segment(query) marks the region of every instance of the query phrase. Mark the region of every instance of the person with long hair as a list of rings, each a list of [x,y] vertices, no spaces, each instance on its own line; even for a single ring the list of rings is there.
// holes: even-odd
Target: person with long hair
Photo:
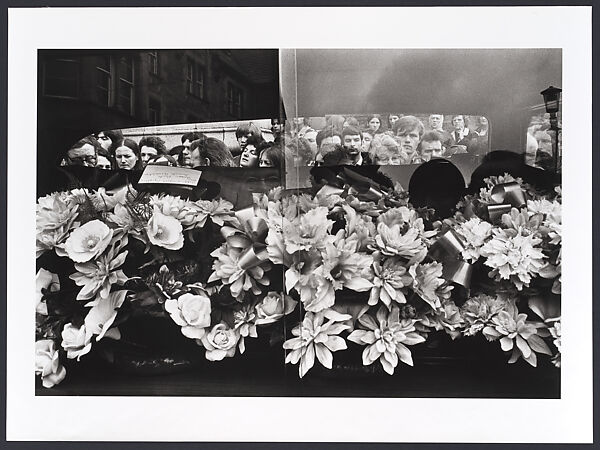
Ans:
[[[115,152],[115,157],[118,169],[126,170],[141,170],[143,167],[139,147],[136,142],[129,138],[125,138],[120,142],[118,143]]]

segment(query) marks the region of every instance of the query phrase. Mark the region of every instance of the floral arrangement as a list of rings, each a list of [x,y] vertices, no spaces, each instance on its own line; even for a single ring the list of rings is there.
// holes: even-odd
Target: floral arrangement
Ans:
[[[120,329],[132,315],[147,314],[163,317],[203,350],[207,360],[217,361],[246,352],[246,341],[266,332],[286,350],[285,363],[297,364],[302,378],[317,362],[331,370],[335,353],[354,347],[362,350],[362,365],[377,364],[391,375],[400,363],[413,365],[411,347],[425,342],[435,333],[447,333],[453,340],[481,335],[509,354],[509,364],[522,358],[534,367],[542,353],[560,367],[561,188],[551,195],[542,195],[508,174],[486,179],[487,187],[462,199],[453,218],[432,222],[430,210],[413,208],[400,188],[385,189],[348,182],[324,185],[312,193],[287,192],[279,187],[266,194],[254,194],[253,206],[237,211],[225,200],[191,201],[165,194],[153,195],[135,192],[131,186],[109,196],[104,190],[59,192],[37,200],[37,293],[36,372],[48,388],[65,379],[64,359],[81,359],[103,340],[120,340]]]

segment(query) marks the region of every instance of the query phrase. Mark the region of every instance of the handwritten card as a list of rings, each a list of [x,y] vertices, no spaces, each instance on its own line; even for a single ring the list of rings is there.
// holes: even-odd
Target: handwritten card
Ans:
[[[148,165],[145,169],[139,180],[139,184],[168,184],[192,186],[197,186],[198,182],[200,179],[202,172],[200,171],[186,168],[156,165]]]

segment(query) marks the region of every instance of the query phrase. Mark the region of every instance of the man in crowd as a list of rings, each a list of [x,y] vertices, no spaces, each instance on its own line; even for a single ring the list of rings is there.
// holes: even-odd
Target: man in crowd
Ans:
[[[247,144],[249,138],[253,136],[258,140],[262,140],[262,134],[258,126],[251,122],[249,122],[238,126],[235,133],[240,149],[240,155],[242,151],[243,152]]]
[[[438,132],[440,134],[442,141],[441,141],[443,146],[446,147],[450,146],[453,143],[451,134],[447,131],[443,129],[444,119],[444,115],[440,114],[431,114],[428,119],[429,130]]]
[[[363,141],[362,132],[357,127],[349,126],[343,129],[341,134],[342,144],[347,151],[348,152],[349,160],[352,161],[352,165],[361,165],[365,163],[366,155],[361,154]]]
[[[434,158],[439,158],[444,157],[444,148],[442,142],[442,136],[436,131],[429,131],[424,133],[421,139],[419,146],[421,157],[423,161],[428,161]]]
[[[420,163],[420,157],[417,151],[418,146],[424,131],[424,127],[421,121],[416,116],[404,116],[397,121],[395,125],[395,132],[400,144],[400,151],[402,155],[402,164],[411,164]]]
[[[189,146],[190,148],[192,142],[201,138],[205,137],[204,133],[198,132],[189,132],[184,134],[183,134],[181,138],[181,142],[183,146],[189,149]]]
[[[319,131],[316,136],[316,143],[318,150],[317,157],[316,155],[315,160],[318,164],[318,162],[322,161],[323,156],[330,151],[337,145],[342,145],[342,140],[341,135],[333,126],[327,126]]]
[[[166,155],[167,153],[165,142],[161,138],[157,136],[145,136],[139,141],[140,154],[143,167],[147,165],[150,160],[159,155]]]
[[[469,129],[467,120],[464,115],[454,115],[452,121],[453,127],[454,129],[452,133],[453,145],[461,145],[468,146],[469,143],[474,136]]]
[[[97,163],[98,151],[104,150],[103,149],[97,140],[92,136],[88,136],[78,141],[67,151],[66,155],[61,164],[62,165],[74,165],[90,167],[95,167]]]

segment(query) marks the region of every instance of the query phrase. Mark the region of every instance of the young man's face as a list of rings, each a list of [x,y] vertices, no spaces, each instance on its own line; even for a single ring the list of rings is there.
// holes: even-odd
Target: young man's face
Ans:
[[[106,136],[104,132],[100,132],[96,137],[102,148],[106,149],[104,150],[109,150],[112,144],[112,141],[110,137]]]
[[[435,114],[433,114],[429,116],[429,124],[432,129],[441,129],[443,124],[443,115]]]
[[[250,133],[246,134],[237,138],[238,144],[239,144],[242,151],[246,148],[247,143],[248,139],[253,135]]]
[[[442,153],[442,143],[439,141],[423,141],[421,144],[421,155],[424,161],[429,161],[433,157],[441,157]]]
[[[464,117],[459,115],[460,116],[455,116],[452,121],[455,130],[459,131],[463,129],[464,129],[465,126]]]
[[[400,142],[401,149],[409,155],[415,153],[420,140],[420,136],[418,131],[416,128],[412,130],[403,130],[398,133],[398,137]]]

